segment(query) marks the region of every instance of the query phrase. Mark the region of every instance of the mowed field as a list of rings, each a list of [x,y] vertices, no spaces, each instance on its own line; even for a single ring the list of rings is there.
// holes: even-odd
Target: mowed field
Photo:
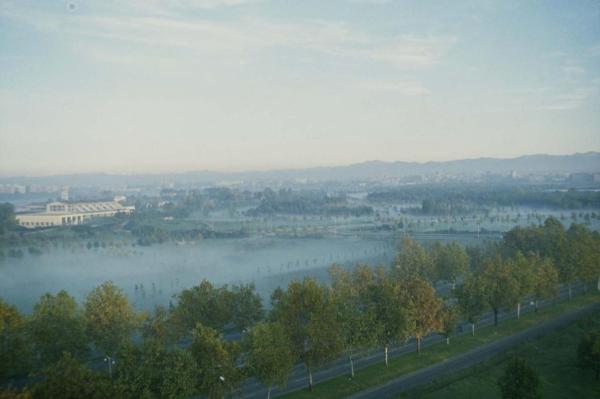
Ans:
[[[539,339],[528,342],[517,347],[503,355],[494,358],[475,367],[462,371],[419,389],[400,394],[397,399],[415,398],[420,399],[481,398],[492,399],[501,397],[497,382],[498,378],[503,374],[507,361],[514,356],[524,357],[538,373],[542,383],[541,398],[548,399],[600,398],[600,380],[596,380],[592,371],[584,371],[577,366],[577,346],[584,332],[591,329],[600,330],[600,312],[597,312]]]

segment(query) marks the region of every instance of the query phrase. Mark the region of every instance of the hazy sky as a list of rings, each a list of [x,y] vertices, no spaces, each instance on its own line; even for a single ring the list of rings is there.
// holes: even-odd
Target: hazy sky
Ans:
[[[415,161],[440,160],[485,156],[509,157],[529,153],[573,153],[600,149],[600,1],[533,1],[251,0],[0,0],[0,175],[102,171],[107,172],[156,172],[200,169],[233,170],[344,164],[373,159]]]

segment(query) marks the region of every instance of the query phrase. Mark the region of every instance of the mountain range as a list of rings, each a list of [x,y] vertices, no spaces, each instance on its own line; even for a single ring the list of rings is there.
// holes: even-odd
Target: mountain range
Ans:
[[[403,178],[411,176],[451,175],[472,176],[487,174],[507,175],[514,172],[521,176],[531,174],[543,174],[600,173],[600,152],[589,152],[567,155],[550,155],[546,154],[526,155],[514,158],[482,158],[423,163],[398,161],[394,162],[370,161],[343,166],[319,167],[300,169],[284,169],[264,171],[226,172],[204,171],[196,171],[177,173],[153,174],[138,174],[134,175],[94,173],[30,177],[0,177],[0,184],[29,184],[82,186],[151,185],[168,183],[191,184],[195,183],[206,184],[224,181],[256,181],[275,180],[279,181],[303,179],[318,181],[332,181],[371,180],[387,178]]]

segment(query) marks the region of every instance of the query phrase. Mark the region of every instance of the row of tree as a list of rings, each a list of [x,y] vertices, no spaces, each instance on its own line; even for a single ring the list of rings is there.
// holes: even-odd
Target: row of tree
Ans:
[[[391,268],[360,266],[350,270],[334,265],[330,270],[330,284],[324,284],[310,278],[291,282],[286,289],[277,288],[271,295],[270,312],[265,312],[260,298],[252,285],[216,287],[206,281],[179,293],[176,303],[168,308],[157,307],[151,316],[136,313],[121,290],[111,283],[104,283],[90,293],[81,307],[64,291],[43,296],[27,318],[12,306],[0,301],[0,379],[31,372],[40,373],[45,378],[32,388],[33,396],[66,398],[65,394],[54,396],[68,374],[81,377],[80,397],[85,395],[92,379],[99,384],[98,392],[114,397],[186,397],[196,392],[217,398],[235,390],[246,377],[255,376],[269,387],[285,384],[295,364],[302,363],[306,367],[308,384],[311,389],[313,369],[346,355],[350,374],[354,376],[354,358],[361,351],[377,347],[383,349],[386,366],[390,346],[414,338],[418,352],[425,336],[435,332],[445,335],[448,341],[460,319],[471,321],[474,335],[477,319],[490,309],[497,323],[500,310],[518,309],[525,298],[537,301],[555,296],[558,282],[570,284],[576,280],[589,281],[594,272],[598,277],[598,234],[574,225],[567,231],[550,219],[543,226],[512,230],[501,243],[467,250],[456,244],[437,244],[428,249],[408,238],[402,240],[396,260]],[[81,363],[92,354],[104,356],[111,375],[99,374]],[[459,285],[446,296],[440,296],[432,284],[436,279]],[[242,340],[231,339],[231,331],[242,332]],[[69,389],[76,389],[77,382],[69,381]],[[559,242],[564,244],[560,251],[555,250]]]

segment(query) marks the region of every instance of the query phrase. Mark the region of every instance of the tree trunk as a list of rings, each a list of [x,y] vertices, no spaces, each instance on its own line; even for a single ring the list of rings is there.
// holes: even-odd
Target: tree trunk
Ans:
[[[450,337],[448,336],[446,336],[446,344],[449,345],[450,343]]]
[[[475,334],[475,323],[471,323],[472,331],[472,336],[476,335]]]
[[[521,308],[521,304],[519,301],[517,304],[517,316],[518,320],[520,318]]]
[[[388,348],[387,344],[384,348],[385,364],[386,367],[388,367]]]
[[[571,283],[568,283],[568,297],[570,301],[572,298],[572,292]]]
[[[309,385],[309,391],[311,391],[312,393],[313,387],[313,382],[312,373],[310,369],[311,368],[307,366],[308,381]]]
[[[351,355],[349,355],[349,359],[351,372],[351,378],[354,378],[355,376],[354,368],[353,359]]]
[[[535,310],[536,313],[538,310],[538,301],[537,298],[534,302]]]
[[[417,353],[420,354],[421,348],[421,337],[416,337],[417,349]]]
[[[268,390],[268,392],[267,399],[270,399],[271,395],[272,385],[269,385]]]
[[[494,326],[497,326],[498,324],[498,309],[494,309]]]

